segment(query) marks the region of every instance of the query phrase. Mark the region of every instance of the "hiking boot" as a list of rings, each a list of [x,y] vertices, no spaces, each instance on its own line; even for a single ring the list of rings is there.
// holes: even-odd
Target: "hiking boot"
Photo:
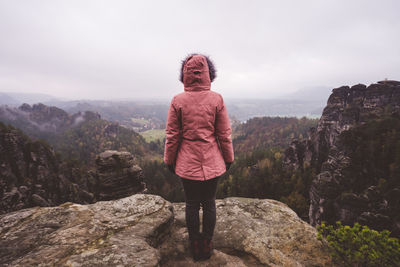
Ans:
[[[202,241],[202,252],[201,259],[206,260],[210,258],[212,254],[213,248],[212,244],[212,240],[204,239]]]
[[[194,239],[196,240],[190,240],[190,248],[192,256],[194,261],[197,261],[201,259],[201,244],[200,240]]]

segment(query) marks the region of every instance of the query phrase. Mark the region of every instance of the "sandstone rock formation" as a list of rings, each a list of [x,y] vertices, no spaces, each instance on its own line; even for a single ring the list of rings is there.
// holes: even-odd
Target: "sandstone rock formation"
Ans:
[[[215,253],[210,262],[201,263],[197,266],[331,266],[331,260],[327,251],[323,244],[316,239],[316,230],[298,217],[294,211],[284,204],[275,200],[243,198],[232,197],[217,201],[217,220],[214,238]],[[185,226],[185,203],[173,203],[175,214],[175,223],[171,232],[171,236],[161,247],[162,254],[166,255],[163,262],[165,266],[192,266],[192,261],[188,255],[187,238],[187,232]]]
[[[156,266],[161,261],[161,256],[156,247],[166,234],[173,220],[172,206],[160,197],[147,195],[133,195],[135,196],[108,202],[99,202],[89,205],[83,205],[67,203],[57,207],[41,208],[32,208],[7,214],[0,216],[0,265],[5,266],[131,266]]]
[[[345,86],[333,90],[321,117],[317,128],[311,129],[308,140],[294,141],[286,152],[286,164],[295,168],[302,168],[303,164],[313,165],[318,173],[313,182],[310,191],[310,198],[311,202],[309,214],[310,224],[315,225],[325,221],[332,223],[339,220],[348,225],[358,221],[379,230],[386,229],[392,231],[395,235],[400,236],[400,217],[395,215],[400,199],[400,188],[395,187],[385,194],[381,193],[377,187],[378,181],[380,177],[376,177],[375,184],[368,181],[352,183],[352,177],[346,176],[346,169],[352,161],[350,148],[341,143],[342,133],[356,126],[365,125],[386,116],[397,118],[400,116],[400,81],[382,81],[368,86],[360,84],[351,87]]]
[[[99,155],[96,160],[97,170],[95,175],[97,180],[98,187],[96,194],[98,200],[108,200],[122,198],[136,193],[140,193],[144,192],[146,188],[143,179],[142,169],[135,163],[133,155],[128,152],[121,152],[109,150]]]
[[[141,168],[134,164],[133,156],[127,152],[108,151],[100,154],[97,161],[98,169],[93,172],[86,173],[65,163],[58,159],[53,149],[43,141],[33,141],[18,130],[0,123],[0,214],[35,206],[54,206],[68,201],[85,204],[94,202],[98,200],[116,199],[145,191],[145,187]]]
[[[66,177],[60,170],[61,165],[51,147],[40,141],[33,141],[14,128],[6,126],[0,123],[0,214],[24,208],[35,206],[52,206],[60,204],[67,201],[71,201],[83,203],[90,203],[93,199],[93,194],[89,193],[84,185],[79,185]]]
[[[229,198],[217,201],[217,226],[215,232],[215,250],[213,256],[207,261],[194,263],[189,256],[187,234],[184,218],[184,203],[172,204],[158,196],[138,194],[125,198],[112,201],[103,201],[88,205],[66,203],[57,207],[32,208],[5,214],[0,216],[0,266],[86,266],[268,266],[332,266],[328,253],[322,243],[316,239],[316,230],[298,218],[296,214],[285,205],[277,201],[239,198]]]

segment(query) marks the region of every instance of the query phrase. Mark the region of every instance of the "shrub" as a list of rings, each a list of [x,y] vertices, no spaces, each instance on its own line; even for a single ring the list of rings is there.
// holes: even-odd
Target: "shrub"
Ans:
[[[337,222],[335,226],[331,225],[327,225],[323,222],[321,225],[317,226],[318,232],[318,239],[322,240],[324,236],[332,252],[333,259],[339,264],[343,266],[400,266],[400,248],[398,239],[389,236],[390,232],[386,230],[380,232],[373,230],[366,226],[361,226],[356,222],[353,227],[346,225],[342,225],[341,222]]]

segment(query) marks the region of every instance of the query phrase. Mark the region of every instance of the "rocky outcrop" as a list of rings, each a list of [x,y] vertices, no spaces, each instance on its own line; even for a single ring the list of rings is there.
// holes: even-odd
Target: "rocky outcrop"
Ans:
[[[330,266],[331,262],[326,249],[316,238],[316,230],[298,217],[294,211],[284,204],[275,200],[243,198],[232,197],[217,201],[217,220],[214,238],[214,244],[216,251],[209,266],[222,266],[229,263],[233,266]],[[186,256],[188,254],[186,246],[187,233],[185,226],[185,203],[174,203],[175,217],[175,223],[171,238],[163,245],[161,250],[163,254],[166,266],[190,266],[191,259]],[[228,261],[226,255],[230,256]]]
[[[134,163],[133,156],[128,152],[107,151],[99,155],[97,162],[98,166],[96,170],[88,172],[75,166],[71,166],[58,158],[52,148],[42,141],[33,141],[18,130],[0,123],[0,214],[35,206],[54,206],[68,201],[85,204],[101,200],[116,199],[145,191],[145,186],[141,168]]]
[[[357,221],[379,230],[386,229],[390,230],[396,235],[400,236],[400,217],[389,215],[394,214],[400,201],[400,194],[396,194],[400,189],[400,184],[383,194],[378,187],[380,177],[375,177],[371,180],[355,181],[353,177],[349,177],[349,168],[357,168],[352,157],[353,148],[343,142],[344,135],[351,130],[364,125],[368,125],[385,117],[400,118],[400,81],[382,81],[368,86],[360,84],[351,87],[345,86],[333,90],[316,129],[311,129],[309,139],[293,142],[285,154],[286,165],[296,168],[302,168],[304,164],[310,165],[315,168],[317,175],[312,183],[310,191],[310,207],[309,216],[311,224],[315,225],[325,221],[332,223],[339,220],[347,224],[351,224]],[[359,169],[360,173],[365,172],[365,169]]]
[[[62,164],[57,158],[52,148],[45,143],[40,141],[33,141],[14,128],[6,126],[0,123],[0,210],[0,214],[24,208],[35,206],[52,206],[60,204],[67,201],[71,201],[83,203],[89,203],[93,201],[93,195],[87,191],[88,187],[83,184],[79,185],[71,181],[61,170]]]
[[[97,181],[98,187],[96,194],[98,200],[107,200],[116,199],[129,196],[135,193],[141,193],[145,191],[146,187],[143,178],[142,169],[135,163],[133,155],[128,152],[121,152],[108,150],[102,153],[97,157],[96,162],[97,170],[95,176]]]
[[[112,201],[103,201],[88,205],[66,203],[58,207],[32,208],[6,214],[0,216],[0,266],[7,266],[101,266],[311,266],[332,266],[330,258],[323,244],[316,237],[316,230],[298,218],[296,214],[285,205],[277,201],[239,198],[229,198],[217,201],[217,225],[215,231],[215,250],[213,256],[207,261],[194,263],[189,255],[188,243],[184,217],[184,203],[171,204],[158,196],[137,194],[130,197]]]
[[[135,195],[131,197],[108,202],[99,202],[89,205],[83,205],[67,203],[57,207],[41,208],[33,208],[7,214],[0,216],[0,266],[6,266],[140,266],[157,266],[161,259],[161,254],[156,248],[166,235],[173,221],[172,206],[160,197],[148,195]]]

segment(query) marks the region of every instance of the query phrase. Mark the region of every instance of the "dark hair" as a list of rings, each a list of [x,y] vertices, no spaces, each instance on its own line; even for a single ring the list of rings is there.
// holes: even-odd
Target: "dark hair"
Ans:
[[[180,75],[179,79],[183,84],[184,76],[183,70],[186,62],[189,58],[196,55],[200,55],[205,57],[208,65],[209,71],[209,76],[212,83],[217,76],[216,71],[217,73],[217,71],[213,62],[209,57],[201,54],[195,53],[191,53],[193,54],[189,54],[181,63]]]

